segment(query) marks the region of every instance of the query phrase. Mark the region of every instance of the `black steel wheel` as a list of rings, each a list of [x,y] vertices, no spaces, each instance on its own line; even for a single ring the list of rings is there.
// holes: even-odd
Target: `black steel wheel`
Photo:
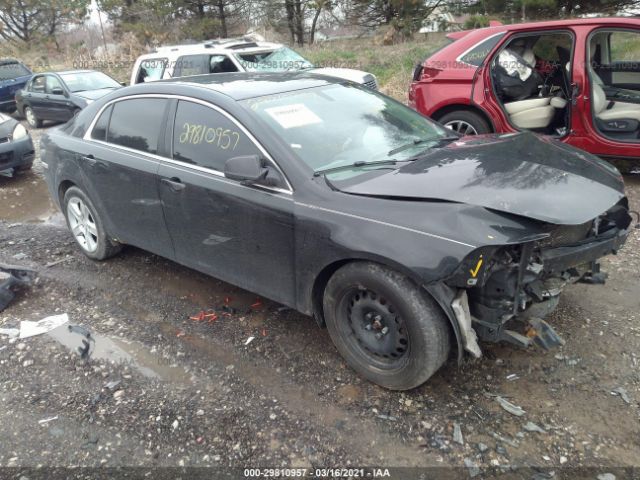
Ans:
[[[371,381],[389,389],[406,390],[419,386],[435,373],[447,359],[450,349],[450,327],[444,314],[432,298],[405,276],[382,265],[366,262],[354,262],[341,267],[330,279],[325,289],[323,305],[326,324],[334,345],[352,368]]]

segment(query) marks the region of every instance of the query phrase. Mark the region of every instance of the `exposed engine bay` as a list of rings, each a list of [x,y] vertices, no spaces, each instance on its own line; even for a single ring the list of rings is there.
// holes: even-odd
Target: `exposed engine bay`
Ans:
[[[575,282],[604,283],[607,275],[600,271],[598,260],[602,257],[617,252],[626,240],[631,222],[626,198],[615,206],[590,222],[575,226],[549,226],[549,232],[545,237],[524,243],[479,251],[465,261],[447,284],[461,289],[452,306],[460,325],[470,325],[481,340],[493,342],[506,341],[527,347],[534,342],[545,348],[556,346],[564,342],[544,320],[558,305],[560,295],[566,286]],[[465,336],[465,349],[477,357],[480,352],[473,334],[467,331]],[[470,314],[471,322],[463,317]]]

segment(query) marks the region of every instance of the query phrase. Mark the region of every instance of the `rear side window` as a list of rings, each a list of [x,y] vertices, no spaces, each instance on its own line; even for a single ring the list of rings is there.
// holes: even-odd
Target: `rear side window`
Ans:
[[[112,110],[113,106],[112,105],[104,110],[96,122],[94,126],[91,134],[91,138],[97,140],[106,141],[106,137]]]
[[[141,83],[159,80],[163,78],[166,66],[169,61],[165,58],[157,58],[155,59],[146,59],[141,62],[136,78],[136,83]]]
[[[23,65],[17,62],[10,62],[6,63],[0,64],[0,80],[7,80],[17,78],[23,76],[31,75],[31,72]]]
[[[254,143],[240,130],[236,124],[214,109],[188,101],[179,101],[177,108],[174,127],[173,142],[173,158],[179,161],[204,167],[223,172],[226,161],[231,157],[247,155],[261,154]]]
[[[488,38],[475,46],[460,57],[460,61],[477,67],[482,64],[487,56],[503,37],[505,34],[504,32]]]
[[[108,128],[107,142],[119,145],[144,152],[154,154],[158,154],[158,142],[164,119],[165,110],[167,103],[166,99],[150,98],[122,100],[114,104]]]
[[[188,55],[179,57],[175,66],[173,77],[177,77],[215,73],[234,72],[238,70],[232,60],[226,55],[217,55],[202,54],[198,55]]]

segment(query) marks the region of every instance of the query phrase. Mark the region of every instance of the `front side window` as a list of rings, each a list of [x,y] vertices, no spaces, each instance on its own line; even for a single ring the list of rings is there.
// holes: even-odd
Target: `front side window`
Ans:
[[[236,156],[259,155],[259,150],[252,141],[236,124],[214,109],[196,103],[185,101],[179,101],[175,118],[173,140],[173,158],[179,161],[212,169],[218,171],[224,171],[225,164],[228,159]]]
[[[46,77],[46,92],[52,95],[55,89],[62,90],[63,92],[63,87],[60,81],[55,77],[50,75]]]
[[[135,83],[140,83],[154,81],[162,79],[167,65],[168,60],[165,58],[158,58],[154,59],[148,59],[141,61]]]
[[[164,99],[152,98],[140,98],[120,101],[114,104],[107,135],[107,142],[119,145],[144,152],[154,154],[158,154],[158,144],[163,124],[165,109],[168,102]]]
[[[43,75],[34,78],[31,83],[29,89],[29,91],[36,93],[44,93],[45,91],[46,77]]]
[[[279,136],[302,161],[315,171],[348,166],[357,162],[400,161],[412,158],[450,136],[451,132],[402,104],[371,90],[351,85],[336,84],[281,94],[254,98],[243,101],[244,106],[261,119],[275,134]],[[350,171],[341,171],[341,175],[353,175],[362,173],[363,169],[355,168]]]

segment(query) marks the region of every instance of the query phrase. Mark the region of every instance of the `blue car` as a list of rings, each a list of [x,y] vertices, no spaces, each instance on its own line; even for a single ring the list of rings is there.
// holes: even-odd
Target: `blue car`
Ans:
[[[18,60],[12,59],[0,59],[0,112],[12,113],[16,110],[15,93],[23,88],[32,76],[31,70]]]

